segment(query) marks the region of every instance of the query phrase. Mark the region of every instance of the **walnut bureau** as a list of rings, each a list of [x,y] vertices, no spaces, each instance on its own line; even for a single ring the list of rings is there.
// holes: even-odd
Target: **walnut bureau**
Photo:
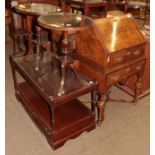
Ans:
[[[99,125],[103,121],[104,117],[104,112],[105,104],[107,99],[107,95],[111,86],[117,83],[125,84],[129,77],[133,75],[137,76],[135,92],[134,98],[134,102],[137,102],[139,92],[142,86],[141,80],[142,82],[143,73],[145,62],[145,56],[144,54],[146,42],[137,25],[134,19],[131,14],[121,15],[117,17],[105,18],[94,20],[93,26],[88,29],[83,33],[79,32],[76,37],[77,41],[76,46],[77,44],[75,57],[79,60],[79,66],[78,71],[86,75],[90,78],[98,82],[98,93],[99,99],[98,106],[99,110],[98,117]]]

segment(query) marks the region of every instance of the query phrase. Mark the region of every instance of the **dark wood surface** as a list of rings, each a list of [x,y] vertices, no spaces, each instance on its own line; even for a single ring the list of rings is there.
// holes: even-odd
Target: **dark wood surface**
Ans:
[[[67,139],[73,138],[77,136],[84,131],[89,131],[95,128],[95,117],[94,113],[90,111],[87,107],[77,100],[73,100],[55,109],[54,114],[55,121],[51,123],[51,113],[49,108],[47,104],[36,92],[27,82],[23,82],[25,83],[19,83],[17,88],[19,92],[18,96],[20,99],[24,107],[34,122],[38,127],[45,135],[46,136],[49,143],[52,147],[54,149],[58,148],[59,147],[64,144]]]
[[[46,54],[46,52],[41,63],[39,67],[39,70],[35,70],[37,64],[33,55],[26,56],[24,57],[14,58],[13,62],[16,69],[21,74],[23,78],[27,80],[31,85],[50,105],[51,106],[59,106],[59,104],[62,104],[72,99],[77,97],[82,93],[86,93],[91,91],[95,88],[95,84],[85,76],[81,75],[80,76],[85,80],[85,84],[84,84],[79,81],[78,80],[74,74],[73,70],[71,68],[67,70],[66,78],[64,87],[65,95],[61,96],[58,96],[58,92],[60,85],[61,74],[59,68],[61,63],[60,62],[56,60],[57,62],[56,66],[53,66],[53,65],[50,59],[51,59],[51,54]]]
[[[146,42],[144,38],[136,24],[134,18],[130,15],[122,15],[122,16],[106,19],[98,19],[94,21],[93,27],[88,29],[83,33],[79,32],[77,36],[77,58],[80,62],[79,69],[82,73],[87,75],[88,77],[98,81],[98,90],[99,98],[98,105],[99,111],[98,116],[98,120],[103,121],[105,104],[108,99],[107,95],[110,87],[115,84],[122,81],[125,83],[130,76],[135,75],[137,76],[136,87],[135,91],[134,102],[136,102],[138,98],[138,94],[141,89],[142,85],[142,79],[143,71],[145,63],[145,54],[144,56],[145,46]]]
[[[73,138],[77,136],[81,133],[85,131],[89,131],[95,128],[95,117],[94,108],[91,110],[84,105],[79,101],[76,98],[89,92],[94,92],[96,87],[96,83],[95,83],[84,76],[80,74],[79,75],[86,83],[81,83],[76,77],[73,72],[71,68],[68,68],[67,71],[64,88],[65,93],[61,96],[58,95],[58,91],[60,86],[60,78],[61,74],[59,70],[60,66],[60,62],[56,59],[51,59],[52,57],[46,53],[47,55],[42,57],[42,61],[40,62],[37,71],[36,66],[35,56],[29,55],[24,57],[20,57],[12,58],[10,55],[10,59],[14,81],[15,90],[17,99],[19,99],[31,118],[37,126],[43,133],[46,137],[50,145],[55,149],[59,147],[65,143],[68,139]],[[16,71],[22,76],[24,81],[22,82],[19,81]],[[51,60],[56,61],[54,68]],[[95,101],[93,98],[94,101],[92,107],[94,107]]]

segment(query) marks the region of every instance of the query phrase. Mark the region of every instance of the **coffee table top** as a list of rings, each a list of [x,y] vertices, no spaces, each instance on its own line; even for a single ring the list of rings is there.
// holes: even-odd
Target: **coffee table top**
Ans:
[[[35,69],[35,60],[33,55],[26,56],[13,58],[13,60],[16,70],[18,70],[21,75],[27,79],[27,82],[31,84],[31,85],[50,105],[54,106],[58,106],[58,105],[80,96],[91,91],[95,89],[96,84],[85,76],[81,74],[78,75],[81,76],[85,82],[86,83],[82,83],[75,77],[74,73],[71,68],[68,68],[67,71],[65,83],[64,88],[65,93],[61,96],[58,96],[58,92],[60,85],[60,78],[59,61],[57,62],[57,66],[54,70],[51,58],[52,54],[50,53],[45,52],[41,62],[40,63],[40,68],[37,72]]]
[[[92,26],[93,22],[93,19],[89,17],[81,15],[69,13],[55,13],[51,15],[47,15],[38,17],[38,21],[39,25],[48,29],[59,31],[79,31],[84,29],[90,26]]]
[[[60,12],[61,10],[59,7],[54,5],[42,3],[23,3],[18,5],[15,7],[15,9],[16,11],[23,14],[30,15],[34,15],[38,16],[41,15],[47,15],[51,14],[55,12]]]

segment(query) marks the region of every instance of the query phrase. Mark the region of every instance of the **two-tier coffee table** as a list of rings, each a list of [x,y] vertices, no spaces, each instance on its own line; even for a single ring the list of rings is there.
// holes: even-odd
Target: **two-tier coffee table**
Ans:
[[[81,74],[79,74],[85,82],[81,83],[75,75],[69,66],[66,71],[66,75],[64,87],[64,95],[58,96],[59,86],[61,79],[60,75],[61,75],[59,68],[60,62],[58,61],[56,66],[53,66],[51,62],[51,55],[46,51],[42,56],[40,63],[39,70],[35,70],[35,65],[34,56],[30,55],[21,57],[14,57],[10,56],[11,63],[14,81],[15,91],[16,96],[22,104],[25,109],[34,122],[37,126],[43,133],[46,136],[47,140],[54,150],[64,144],[68,139],[73,138],[77,136],[81,133],[85,131],[89,131],[95,128],[95,118],[94,107],[96,103],[95,97],[94,97],[91,110],[83,104],[77,98],[80,96],[90,92],[95,92],[96,86],[95,82],[90,80]],[[19,79],[17,72],[21,76],[23,80]]]

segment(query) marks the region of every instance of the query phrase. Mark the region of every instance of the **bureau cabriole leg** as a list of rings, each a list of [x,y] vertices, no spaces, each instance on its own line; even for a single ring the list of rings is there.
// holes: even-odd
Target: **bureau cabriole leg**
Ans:
[[[135,94],[133,102],[133,104],[136,104],[138,100],[138,96],[140,93],[142,89],[142,73],[139,73],[137,76],[136,86],[135,90]]]
[[[98,116],[97,125],[100,126],[101,126],[101,124],[104,119],[104,109],[106,101],[105,99],[105,95],[101,95],[99,101],[98,102],[98,106],[97,104],[98,108]]]

